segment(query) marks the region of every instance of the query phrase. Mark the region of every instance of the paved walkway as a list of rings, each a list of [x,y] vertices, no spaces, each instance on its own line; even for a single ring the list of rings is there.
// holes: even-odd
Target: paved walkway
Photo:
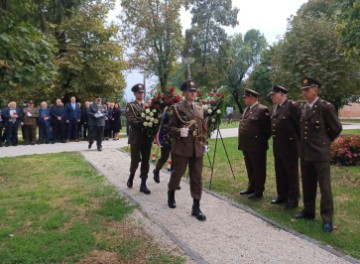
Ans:
[[[24,146],[0,148],[0,156],[15,156],[27,154],[38,154],[71,151],[79,151],[90,163],[125,195],[140,206],[140,210],[150,221],[153,226],[168,237],[191,258],[188,262],[203,263],[347,263],[358,262],[350,257],[345,257],[328,247],[322,246],[318,243],[311,240],[276,227],[237,205],[225,199],[204,191],[201,204],[201,208],[208,218],[206,222],[200,222],[190,215],[192,201],[190,196],[188,183],[183,181],[181,184],[182,190],[176,192],[177,209],[171,209],[167,207],[167,184],[170,174],[161,172],[161,184],[156,184],[150,176],[148,187],[152,192],[151,196],[139,192],[140,178],[136,177],[133,190],[126,188],[130,159],[128,154],[117,150],[122,146],[126,146],[127,139],[123,138],[118,141],[104,141],[103,146],[103,151],[87,150],[87,142],[47,145]],[[231,134],[230,130],[222,131],[223,138]]]

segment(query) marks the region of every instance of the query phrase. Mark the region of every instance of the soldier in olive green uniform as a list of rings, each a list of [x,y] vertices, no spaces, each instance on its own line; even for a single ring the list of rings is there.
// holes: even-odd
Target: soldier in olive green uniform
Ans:
[[[128,144],[130,144],[131,160],[130,170],[130,174],[127,182],[127,186],[132,189],[134,176],[140,162],[141,162],[140,173],[141,183],[140,188],[140,192],[147,194],[151,193],[146,184],[147,179],[150,165],[149,164],[150,155],[151,153],[152,139],[147,136],[145,132],[143,124],[144,120],[141,116],[141,113],[144,106],[144,88],[143,84],[137,84],[132,87],[132,91],[137,99],[133,102],[127,104],[126,108],[125,115],[128,121],[130,127],[129,132]]]
[[[175,191],[178,187],[182,177],[184,174],[187,166],[189,163],[190,187],[191,195],[193,199],[192,213],[198,220],[203,221],[207,219],[200,209],[200,201],[202,193],[202,178],[203,158],[204,152],[207,146],[207,134],[205,130],[205,125],[203,117],[203,108],[195,103],[197,95],[197,89],[194,81],[188,81],[182,84],[181,89],[186,100],[172,106],[170,113],[169,127],[170,133],[173,138],[172,151],[173,167],[168,187],[168,205],[171,209],[176,207],[175,198]]]
[[[270,93],[269,94],[274,104],[271,113],[272,132],[273,142],[273,151],[275,163],[276,182],[277,190],[277,197],[270,202],[273,204],[279,204],[286,203],[285,209],[292,209],[298,207],[299,191],[298,146],[300,129],[298,105],[294,101],[287,99],[287,89],[279,85],[274,85]]]
[[[315,219],[315,208],[317,185],[319,183],[321,198],[320,211],[323,222],[323,232],[330,233],[333,229],[332,220],[333,222],[333,201],[331,187],[330,173],[331,143],[342,132],[342,127],[334,107],[332,104],[318,97],[319,91],[321,84],[316,80],[309,78],[304,78],[302,82],[302,93],[307,102],[300,107],[301,115],[300,122],[301,128],[299,150],[299,154],[301,161],[301,168],[303,191],[303,197],[304,207],[303,211],[295,215],[294,218],[299,219],[307,218],[308,219]]]
[[[266,154],[268,147],[268,140],[271,135],[271,126],[270,113],[267,107],[258,102],[258,98],[259,94],[257,92],[250,89],[245,89],[244,101],[246,106],[240,122],[238,137],[238,149],[242,150],[244,157],[249,181],[247,189],[239,193],[242,195],[249,195],[248,199],[258,199],[262,197],[265,189],[266,173]]]

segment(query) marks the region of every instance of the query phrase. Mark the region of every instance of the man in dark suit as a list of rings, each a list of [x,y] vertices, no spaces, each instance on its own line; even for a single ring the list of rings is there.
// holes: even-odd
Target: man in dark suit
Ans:
[[[50,114],[53,128],[52,133],[53,131],[52,137],[54,142],[60,142],[64,143],[65,141],[65,135],[64,137],[65,129],[65,109],[61,100],[62,99],[56,99],[56,101],[55,105],[51,106],[50,110]]]
[[[190,189],[191,195],[193,199],[192,213],[198,220],[203,221],[207,219],[200,209],[200,201],[202,193],[202,179],[203,157],[207,144],[207,134],[205,127],[203,108],[195,103],[197,96],[197,87],[194,81],[187,81],[182,84],[181,88],[185,100],[173,105],[170,111],[169,130],[173,140],[171,152],[172,154],[173,167],[168,187],[168,205],[171,209],[176,207],[175,198],[175,190],[178,189],[181,179],[185,172],[187,165],[189,165]]]
[[[274,85],[270,93],[273,104],[271,115],[273,146],[273,151],[275,163],[275,168],[277,192],[277,197],[271,201],[271,204],[279,204],[286,203],[285,209],[292,209],[298,207],[299,191],[298,155],[298,147],[300,127],[299,118],[298,106],[294,101],[287,99],[287,89],[279,85]]]
[[[239,193],[242,195],[248,195],[248,199],[257,199],[262,198],[265,189],[266,173],[266,154],[268,147],[268,140],[271,135],[271,126],[270,113],[267,107],[258,102],[258,98],[259,94],[255,91],[250,89],[245,89],[244,102],[247,107],[245,109],[240,122],[238,137],[238,149],[242,150],[249,180],[247,189]]]
[[[306,101],[301,107],[300,127],[301,127],[299,150],[299,154],[301,161],[301,168],[303,192],[303,197],[304,207],[303,211],[295,215],[294,218],[299,219],[315,219],[317,183],[319,183],[321,198],[320,211],[323,222],[323,232],[330,233],[333,229],[333,202],[330,175],[331,143],[342,132],[342,127],[334,107],[332,104],[318,97],[321,86],[320,82],[311,78],[304,78],[302,81],[302,93]]]
[[[76,98],[77,97],[73,96],[70,99],[70,103],[66,104],[65,107],[65,121],[67,125],[67,142],[71,139],[75,139],[76,142],[78,142],[78,124],[80,121],[81,117],[81,113],[80,108],[77,102],[76,103]]]
[[[88,106],[88,119],[90,120],[89,125],[89,134],[88,139],[89,143],[88,147],[90,150],[95,139],[97,143],[97,149],[98,151],[102,151],[102,142],[105,124],[105,117],[107,114],[107,110],[102,103],[102,98],[99,96],[97,96],[94,103]]]
[[[150,194],[151,192],[147,187],[146,182],[148,177],[149,167],[150,167],[149,162],[151,153],[152,139],[147,136],[143,125],[144,120],[141,116],[142,109],[144,108],[144,85],[139,83],[135,85],[131,89],[135,96],[135,101],[127,104],[125,112],[126,117],[130,127],[129,132],[128,144],[130,144],[131,159],[130,170],[130,174],[127,183],[128,188],[132,188],[135,174],[140,162],[141,162],[140,173],[141,183],[140,187],[140,191],[146,194]]]
[[[22,116],[22,112],[20,108],[17,108],[17,106],[16,102],[10,102],[7,109],[5,109],[2,113],[2,117],[4,120],[4,124],[6,131],[6,142],[5,146],[7,147],[11,145],[16,146],[18,145],[18,125],[20,121]]]

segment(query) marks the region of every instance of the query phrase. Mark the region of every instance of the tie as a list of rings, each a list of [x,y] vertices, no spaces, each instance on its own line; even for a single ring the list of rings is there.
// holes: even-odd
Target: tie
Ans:
[[[310,108],[310,104],[306,104],[306,111],[308,111],[312,108]]]
[[[143,103],[140,103],[141,107],[142,109],[143,107]]]

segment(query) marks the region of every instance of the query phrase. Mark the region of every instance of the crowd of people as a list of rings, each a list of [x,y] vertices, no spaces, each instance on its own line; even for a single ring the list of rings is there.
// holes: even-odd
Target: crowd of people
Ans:
[[[56,99],[55,104],[49,106],[46,101],[41,102],[39,107],[35,107],[33,100],[23,100],[23,104],[20,108],[15,101],[9,102],[7,108],[0,110],[0,146],[17,146],[19,142],[18,135],[20,125],[23,141],[26,145],[57,143],[66,143],[70,141],[78,142],[81,138],[87,141],[91,124],[91,118],[89,115],[89,110],[93,102],[89,101],[84,101],[83,107],[77,100],[75,96],[71,96],[69,102],[65,104],[61,99]],[[119,140],[119,133],[122,128],[121,119],[121,109],[119,103],[110,102],[102,103],[104,111],[103,117],[104,121],[104,128],[102,137],[108,139]]]
[[[272,98],[273,106],[270,110],[258,101],[259,93],[251,89],[246,89],[243,98],[246,107],[240,121],[238,133],[238,148],[243,153],[248,179],[247,188],[239,193],[255,201],[262,198],[266,182],[268,141],[272,136],[276,179],[277,195],[270,203],[274,205],[285,204],[284,209],[293,209],[298,207],[300,194],[299,187],[299,166],[301,174],[304,210],[292,216],[296,219],[315,219],[317,185],[319,185],[321,193],[320,213],[323,221],[323,231],[328,233],[333,231],[333,203],[330,174],[330,144],[343,130],[333,105],[319,97],[321,83],[311,78],[303,78],[301,92],[307,103],[299,104],[287,98],[288,89],[279,85],[273,85],[268,96]],[[42,102],[39,108],[35,108],[32,101],[24,101],[22,108],[18,108],[15,102],[10,102],[7,108],[0,113],[1,131],[5,128],[5,134],[1,138],[6,140],[6,146],[18,145],[17,132],[20,123],[26,144],[36,144],[36,128],[39,127],[38,143],[78,141],[80,137],[87,138],[88,131],[89,150],[96,139],[97,150],[102,151],[102,138],[108,138],[113,132],[114,140],[118,140],[121,126],[119,105],[111,102],[104,104],[101,97],[97,96],[94,103],[86,102],[83,109],[73,96],[65,106],[59,98],[53,106],[49,107],[46,102]],[[200,203],[202,192],[202,173],[204,153],[209,152],[206,127],[203,108],[196,103],[198,90],[194,81],[185,81],[181,87],[183,100],[171,106],[166,115],[162,114],[161,121],[163,129],[161,135],[172,139],[162,147],[161,155],[153,172],[155,182],[160,183],[160,170],[170,156],[172,161],[171,174],[168,186],[168,208],[176,209],[175,192],[180,189],[180,181],[188,166],[190,182],[190,192],[193,199],[192,215],[202,222],[207,219],[200,209]],[[153,138],[147,135],[144,114],[146,110],[144,98],[144,85],[139,83],[131,87],[135,97],[134,102],[128,103],[124,112],[129,125],[128,140],[130,147],[131,160],[127,188],[133,188],[136,172],[140,163],[140,192],[148,195],[152,193],[146,185],[150,167],[149,163]]]

